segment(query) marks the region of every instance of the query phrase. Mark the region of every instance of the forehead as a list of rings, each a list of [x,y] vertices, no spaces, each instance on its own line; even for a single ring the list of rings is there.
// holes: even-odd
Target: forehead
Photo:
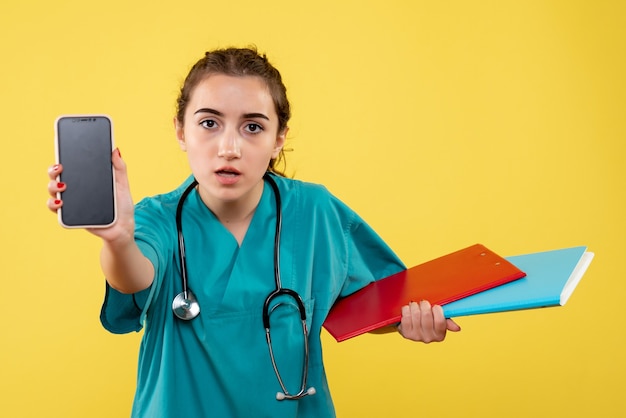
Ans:
[[[256,76],[232,76],[221,74],[214,74],[201,79],[193,89],[190,96],[189,111],[199,107],[210,106],[219,110],[241,110],[247,112],[253,111],[266,113],[271,111],[275,117],[276,114],[272,97],[269,88],[264,80]]]

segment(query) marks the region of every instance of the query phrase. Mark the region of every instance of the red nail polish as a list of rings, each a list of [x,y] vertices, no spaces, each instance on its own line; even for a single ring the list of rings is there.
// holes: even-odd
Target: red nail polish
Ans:
[[[61,182],[59,182],[58,181],[57,186],[59,189],[65,187],[65,183]]]
[[[61,204],[61,200],[57,199],[55,201],[54,199],[54,204],[57,205]]]

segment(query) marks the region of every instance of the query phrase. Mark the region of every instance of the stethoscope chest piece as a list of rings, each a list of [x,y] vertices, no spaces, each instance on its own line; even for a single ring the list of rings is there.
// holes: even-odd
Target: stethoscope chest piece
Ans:
[[[172,303],[172,309],[175,315],[179,318],[183,320],[189,320],[193,319],[198,315],[200,311],[200,307],[198,302],[194,294],[189,290],[180,293],[175,297]]]

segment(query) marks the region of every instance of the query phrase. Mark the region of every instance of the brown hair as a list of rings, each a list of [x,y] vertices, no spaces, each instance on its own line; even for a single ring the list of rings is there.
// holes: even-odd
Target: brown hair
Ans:
[[[267,85],[273,100],[278,118],[278,132],[284,131],[291,116],[290,106],[286,93],[286,88],[282,82],[282,78],[278,70],[270,64],[265,54],[260,55],[254,47],[249,48],[233,48],[219,49],[206,52],[204,57],[194,64],[181,87],[179,96],[176,103],[176,117],[181,126],[184,122],[185,111],[192,92],[200,81],[213,74],[221,74],[240,77],[245,76],[256,76],[261,78]],[[271,160],[268,169],[273,172],[282,175],[275,167],[279,162],[284,161],[284,152],[282,148],[278,158]]]

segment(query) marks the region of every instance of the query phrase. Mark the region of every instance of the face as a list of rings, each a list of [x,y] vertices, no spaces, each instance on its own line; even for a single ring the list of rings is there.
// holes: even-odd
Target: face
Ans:
[[[204,202],[210,207],[226,203],[257,203],[263,188],[263,176],[267,169],[270,160],[277,157],[284,143],[286,132],[278,132],[278,119],[270,92],[262,79],[254,76],[235,77],[217,74],[212,75],[198,83],[191,94],[185,113],[184,126],[175,120],[177,137],[182,150],[186,152],[192,173],[198,181],[200,194]]]

